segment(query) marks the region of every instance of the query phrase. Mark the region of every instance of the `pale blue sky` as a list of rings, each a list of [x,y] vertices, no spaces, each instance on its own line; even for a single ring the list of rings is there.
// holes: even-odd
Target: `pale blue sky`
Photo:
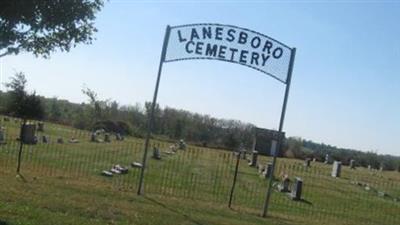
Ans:
[[[179,1],[159,3],[155,2],[109,1],[95,21],[99,31],[96,35],[97,39],[91,46],[80,45],[69,53],[57,53],[47,60],[24,54],[2,58],[2,83],[12,75],[14,70],[26,72],[29,83],[29,88],[49,97],[55,96],[75,102],[87,101],[79,90],[84,84],[98,92],[101,97],[116,100],[123,104],[151,101],[163,38],[166,25],[209,22],[236,25],[261,32],[297,49],[292,85],[284,129],[289,136],[297,136],[338,146],[400,155],[400,68],[400,4],[388,1],[383,3],[374,2],[364,3],[360,1],[325,3],[314,1],[295,3],[236,1],[206,1],[202,3]],[[165,64],[161,82],[159,104],[207,114],[221,118],[239,119],[266,128],[277,128],[284,90],[284,85],[265,75],[249,68],[229,63],[203,60],[169,63]]]

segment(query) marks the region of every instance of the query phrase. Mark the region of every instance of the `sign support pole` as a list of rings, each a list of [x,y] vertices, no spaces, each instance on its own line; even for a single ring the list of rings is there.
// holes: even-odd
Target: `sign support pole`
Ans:
[[[170,32],[171,29],[169,25],[167,25],[165,34],[163,44],[161,55],[158,72],[156,84],[152,103],[151,108],[150,114],[148,118],[147,127],[147,131],[146,135],[144,152],[142,162],[142,167],[140,172],[140,176],[138,189],[137,194],[139,195],[143,195],[143,192],[144,172],[146,168],[147,156],[149,145],[151,134],[153,128],[154,120],[154,114],[157,98],[160,81],[162,69],[163,64],[165,60],[168,43]]]
[[[229,208],[231,208],[233,197],[235,187],[237,178],[238,172],[239,167],[240,159],[241,152],[240,151],[236,153],[235,152],[237,159],[235,169],[234,177],[233,182],[230,193],[230,197],[228,205]]]
[[[280,120],[278,134],[278,145],[277,149],[274,153],[272,165],[272,170],[269,177],[269,183],[265,201],[264,204],[262,213],[262,217],[266,217],[268,210],[269,203],[272,190],[273,178],[276,165],[277,158],[278,152],[281,148],[283,140],[283,135],[281,135],[282,133],[285,116],[287,103],[288,99],[293,69],[296,51],[296,48],[292,48],[294,49],[291,49],[291,55],[289,65],[288,75],[286,85],[285,94],[283,103],[282,108]]]

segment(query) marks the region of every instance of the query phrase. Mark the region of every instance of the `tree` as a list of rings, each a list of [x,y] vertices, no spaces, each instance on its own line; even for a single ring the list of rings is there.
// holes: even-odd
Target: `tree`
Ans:
[[[94,120],[93,123],[94,123],[101,119],[102,115],[102,111],[101,104],[100,100],[99,100],[96,92],[87,87],[86,87],[82,89],[82,93],[88,97],[89,99],[89,103],[91,107],[92,111],[91,113]]]
[[[60,106],[57,101],[58,101],[57,98],[52,98],[50,101],[48,109],[48,118],[53,121],[60,121],[62,117],[62,112]]]
[[[37,56],[47,57],[57,49],[68,52],[71,47],[75,47],[78,43],[90,44],[93,39],[93,35],[97,30],[94,25],[95,14],[100,10],[103,5],[103,0],[31,0],[27,1],[21,0],[2,0],[0,3],[0,57],[12,54],[17,54],[21,51],[26,51],[31,52]]]
[[[10,98],[6,109],[8,113],[16,117],[19,117],[23,119],[22,121],[20,133],[20,143],[18,156],[17,167],[17,173],[19,174],[20,170],[21,160],[23,145],[23,137],[24,133],[23,131],[26,125],[28,119],[42,119],[44,116],[44,108],[39,97],[33,92],[32,94],[28,94],[26,90],[26,85],[27,81],[24,74],[21,72],[17,72],[14,77],[12,77],[10,82],[6,83],[6,87],[11,89],[10,94]]]
[[[34,91],[32,94],[27,93],[26,89],[26,85],[27,81],[23,72],[17,72],[14,77],[12,77],[10,82],[6,83],[6,87],[10,89],[10,95],[6,109],[7,113],[13,116],[21,118],[24,120],[33,119],[42,119],[44,116],[44,108],[42,104],[41,100]]]

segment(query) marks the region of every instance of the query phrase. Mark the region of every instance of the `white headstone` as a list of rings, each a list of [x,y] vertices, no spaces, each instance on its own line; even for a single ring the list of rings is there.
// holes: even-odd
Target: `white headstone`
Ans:
[[[277,149],[277,141],[276,140],[272,140],[271,143],[271,149],[270,150],[271,156],[275,156]]]
[[[323,163],[328,164],[330,163],[330,158],[329,154],[326,154],[325,158],[325,162]]]
[[[257,165],[258,151],[253,151],[251,156],[251,160],[250,161],[249,166],[254,167]]]
[[[353,160],[350,160],[350,164],[349,165],[350,169],[355,169],[355,160],[351,159]]]
[[[343,164],[339,161],[334,161],[334,164],[333,164],[331,176],[334,177],[340,177],[341,169],[341,165]]]

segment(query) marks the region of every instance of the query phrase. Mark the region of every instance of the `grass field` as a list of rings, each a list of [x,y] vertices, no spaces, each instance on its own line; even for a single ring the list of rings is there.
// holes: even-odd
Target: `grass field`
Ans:
[[[134,161],[141,162],[143,151],[143,139],[127,138],[123,142],[113,140],[112,143],[91,143],[89,133],[64,126],[46,123],[44,132],[38,134],[50,136],[50,144],[25,145],[23,153],[21,172],[24,178],[16,178],[15,173],[18,145],[15,140],[19,133],[19,124],[12,121],[4,122],[0,116],[1,125],[6,129],[7,145],[0,145],[0,225],[23,224],[312,224],[354,224],[393,225],[400,224],[400,172],[372,171],[365,168],[358,168],[354,170],[344,167],[340,178],[330,177],[331,165],[313,162],[310,168],[305,168],[302,161],[291,159],[278,159],[276,182],[280,180],[280,174],[288,174],[292,180],[296,177],[302,177],[303,183],[303,201],[291,201],[285,193],[273,192],[268,219],[259,217],[267,188],[267,180],[260,178],[256,169],[248,166],[246,160],[241,160],[232,209],[227,207],[234,172],[236,157],[228,151],[190,146],[185,151],[180,150],[174,155],[165,154],[171,143],[159,141],[152,141],[152,146],[156,146],[164,151],[162,160],[152,159],[150,152],[145,179],[145,196],[136,196],[140,169],[130,168],[129,174],[115,176],[111,178],[100,176],[101,171],[117,164],[128,166]],[[72,144],[66,141],[73,137],[79,139],[79,143]],[[259,162],[263,164],[272,159],[260,156]],[[56,144],[56,138],[64,137],[65,144]]]

